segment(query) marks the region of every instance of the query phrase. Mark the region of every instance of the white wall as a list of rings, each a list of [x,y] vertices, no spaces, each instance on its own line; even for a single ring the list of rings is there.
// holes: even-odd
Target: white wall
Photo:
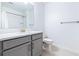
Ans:
[[[26,25],[28,29],[33,29],[34,21],[34,6],[32,4],[28,3],[27,5],[26,16],[26,23],[27,21]]]
[[[44,15],[45,13],[43,12],[45,12],[44,8],[44,4],[39,2],[37,3],[35,3],[34,8],[34,23],[33,30],[39,30],[44,32],[44,23],[45,19]]]
[[[75,20],[79,21],[79,3],[47,3],[45,7],[45,30],[49,38],[50,38],[58,44],[64,47],[71,49],[71,50],[79,52],[79,24],[78,23],[76,24],[77,23],[67,24],[60,24],[61,21],[77,21]]]
[[[0,3],[0,30],[1,28],[1,1]]]

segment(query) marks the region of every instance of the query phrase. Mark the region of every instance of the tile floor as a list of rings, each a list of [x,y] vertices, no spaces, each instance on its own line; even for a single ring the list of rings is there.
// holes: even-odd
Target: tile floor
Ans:
[[[44,49],[43,48],[43,52],[42,56],[76,56],[78,55],[74,54],[73,53],[62,48],[57,46],[58,45],[51,45],[51,47]]]

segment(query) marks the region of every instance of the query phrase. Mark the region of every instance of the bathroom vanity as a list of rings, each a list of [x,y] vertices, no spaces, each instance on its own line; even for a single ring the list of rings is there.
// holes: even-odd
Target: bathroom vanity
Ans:
[[[38,56],[42,54],[42,45],[43,37],[43,33],[41,32],[34,32],[36,31],[32,32],[26,33],[28,32],[20,33],[13,33],[1,34],[0,37],[0,56]]]

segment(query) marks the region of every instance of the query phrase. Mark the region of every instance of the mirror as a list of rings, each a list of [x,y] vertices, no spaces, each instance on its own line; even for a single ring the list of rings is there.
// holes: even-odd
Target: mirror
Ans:
[[[3,24],[1,25],[0,26],[3,28],[25,28],[29,26],[27,25],[32,26],[33,24],[34,16],[33,5],[29,3],[25,4],[24,2],[1,2],[1,5],[0,9],[2,9],[1,13],[2,11],[1,16],[2,14],[2,19],[0,19],[0,22]]]

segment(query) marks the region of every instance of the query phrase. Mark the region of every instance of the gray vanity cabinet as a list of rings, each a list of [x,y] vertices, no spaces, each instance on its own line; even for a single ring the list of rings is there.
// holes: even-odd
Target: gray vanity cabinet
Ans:
[[[40,56],[42,53],[42,39],[41,38],[33,41],[32,42],[32,47],[33,47],[32,51],[32,55],[35,56]]]
[[[42,53],[42,46],[43,42],[42,33],[40,33],[38,34],[32,35],[32,55],[35,56],[40,56]]]
[[[16,37],[8,39],[0,41],[0,55],[3,56],[40,56],[42,54],[42,50],[43,38],[41,37],[43,37],[42,33],[38,33],[30,35],[19,37],[18,37],[14,38]]]
[[[5,56],[31,56],[31,36],[22,36],[24,37],[19,37],[6,40],[1,41],[1,48],[0,46],[1,50],[0,51],[1,51],[0,55]]]
[[[3,42],[3,50],[5,50],[19,45],[24,43],[31,42],[31,36],[26,36],[24,37],[20,37],[8,40],[4,41]]]
[[[6,51],[4,53],[3,51],[3,56],[31,56],[31,43],[26,43],[28,44],[24,44],[20,46],[14,48]]]

